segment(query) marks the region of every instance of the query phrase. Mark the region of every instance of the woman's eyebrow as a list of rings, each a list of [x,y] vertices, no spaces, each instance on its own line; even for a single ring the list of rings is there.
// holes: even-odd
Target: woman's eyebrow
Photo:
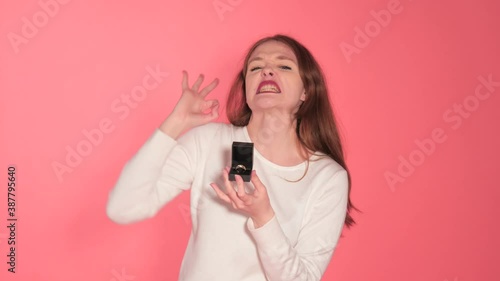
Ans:
[[[296,64],[296,61],[286,56],[282,55],[281,55],[277,57],[277,59],[284,60],[288,60]]]
[[[276,59],[281,60],[288,60],[296,64],[297,64],[297,62],[289,57],[288,57],[284,55],[280,55],[276,57]],[[260,57],[255,57],[251,59],[247,62],[250,63],[254,61],[257,61],[264,60]]]
[[[255,57],[251,59],[247,62],[250,63],[254,61],[262,60],[262,58],[260,57]]]

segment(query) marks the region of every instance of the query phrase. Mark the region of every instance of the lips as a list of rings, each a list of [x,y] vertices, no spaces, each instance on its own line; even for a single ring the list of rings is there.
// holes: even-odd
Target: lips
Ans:
[[[257,94],[266,93],[281,93],[281,92],[280,88],[276,82],[272,81],[264,81],[260,83],[258,88],[257,90]]]

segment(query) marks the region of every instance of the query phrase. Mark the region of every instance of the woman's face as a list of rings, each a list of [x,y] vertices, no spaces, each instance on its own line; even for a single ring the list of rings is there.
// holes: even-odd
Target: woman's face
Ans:
[[[305,99],[305,90],[299,72],[297,60],[293,52],[288,46],[283,43],[275,41],[269,41],[256,48],[249,58],[245,80],[246,86],[246,100],[248,105],[253,112],[275,110],[288,113],[294,113]]]

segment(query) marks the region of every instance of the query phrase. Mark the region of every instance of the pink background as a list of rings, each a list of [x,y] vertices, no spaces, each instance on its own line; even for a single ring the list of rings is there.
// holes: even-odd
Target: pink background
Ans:
[[[199,1],[40,1],[52,3],[47,9],[37,1],[2,1],[0,5],[0,110],[1,114],[0,167],[0,280],[100,280],[104,281],[145,280],[176,280],[190,230],[188,194],[183,194],[164,208],[155,218],[128,226],[115,225],[106,217],[105,208],[108,193],[117,179],[122,167],[170,112],[181,94],[181,70],[189,70],[192,83],[196,75],[203,72],[209,80],[219,77],[221,84],[212,94],[224,104],[229,87],[248,47],[262,36],[284,33],[295,37],[309,48],[321,64],[327,77],[332,99],[346,142],[347,161],[353,176],[352,200],[364,213],[354,215],[359,225],[345,231],[323,280],[395,280],[458,281],[499,280],[500,229],[498,222],[500,190],[497,180],[500,136],[498,132],[500,85],[481,87],[480,77],[500,82],[499,4],[495,1],[440,1],[420,0],[346,1],[245,1],[241,0]],[[16,274],[7,273],[7,168],[11,163],[17,166],[17,199]],[[129,95],[148,73],[148,66],[170,74],[131,107],[120,101],[120,95]],[[53,167],[56,162],[67,166],[67,151],[78,148],[87,154],[58,178]],[[95,132],[102,121],[112,127],[86,151],[84,130]],[[341,47],[348,45],[357,52],[346,54]],[[226,5],[226,10],[217,10],[213,4]],[[386,175],[400,178],[391,184]],[[218,122],[227,122],[223,113]],[[382,26],[374,20],[382,16]],[[416,144],[425,140],[425,148]]]

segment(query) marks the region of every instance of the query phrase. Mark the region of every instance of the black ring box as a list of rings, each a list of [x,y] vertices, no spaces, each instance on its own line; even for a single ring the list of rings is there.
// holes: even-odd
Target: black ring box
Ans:
[[[251,173],[253,169],[253,154],[254,144],[247,142],[238,142],[234,141],[232,145],[232,155],[231,166],[229,174],[229,181],[235,181],[235,175],[240,175],[245,182],[249,182],[251,179]],[[235,170],[238,165],[242,165],[245,166],[246,170],[242,171]]]

